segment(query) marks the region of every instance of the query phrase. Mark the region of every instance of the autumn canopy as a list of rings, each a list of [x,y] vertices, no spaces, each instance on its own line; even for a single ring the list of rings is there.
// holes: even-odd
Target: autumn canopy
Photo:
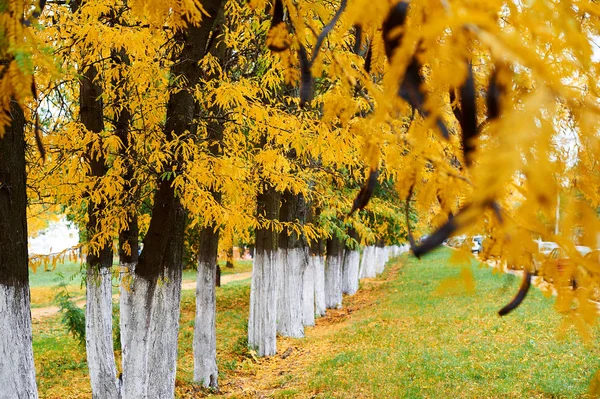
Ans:
[[[13,323],[27,326],[20,341],[25,349],[30,330],[27,273],[53,260],[27,257],[25,206],[31,223],[41,211],[66,213],[82,232],[80,248],[87,254],[88,315],[88,360],[93,389],[112,386],[102,397],[171,395],[176,357],[181,271],[188,258],[198,269],[198,310],[196,325],[214,316],[214,282],[218,249],[237,241],[256,248],[248,336],[260,355],[274,354],[274,334],[302,336],[304,325],[294,303],[303,302],[302,283],[309,256],[331,260],[340,252],[338,277],[324,273],[326,307],[341,306],[344,254],[367,246],[380,247],[410,243],[414,255],[422,256],[453,235],[485,235],[481,257],[523,271],[526,284],[532,274],[556,276],[556,268],[540,255],[536,241],[555,241],[573,261],[567,273],[582,289],[558,289],[558,310],[569,314],[582,331],[595,320],[596,311],[588,299],[597,300],[600,287],[600,259],[582,257],[575,246],[599,247],[600,210],[600,111],[599,62],[600,6],[593,1],[395,1],[345,0],[331,2],[278,0],[58,1],[0,0],[0,294],[7,289],[23,309],[0,303],[0,334]],[[112,347],[110,297],[114,253],[119,255],[124,379],[116,385],[114,355],[105,365],[106,347]],[[216,366],[197,370],[197,380],[216,387]],[[173,369],[173,375],[154,377],[152,368]],[[36,385],[31,373],[20,381],[23,387]],[[160,348],[143,347],[150,342],[164,342]],[[197,348],[214,345],[199,339]],[[0,340],[0,353],[9,346]],[[33,368],[26,359],[22,369]]]

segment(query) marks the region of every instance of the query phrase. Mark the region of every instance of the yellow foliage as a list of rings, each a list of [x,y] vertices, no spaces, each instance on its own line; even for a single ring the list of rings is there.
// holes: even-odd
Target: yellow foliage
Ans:
[[[593,1],[521,3],[411,0],[405,24],[382,37],[382,24],[395,2],[350,1],[325,38],[321,33],[339,11],[341,2],[283,1],[286,19],[271,30],[266,1],[226,2],[223,21],[198,69],[199,83],[191,89],[195,97],[195,121],[177,138],[164,131],[167,100],[188,84],[170,71],[181,49],[172,40],[189,24],[201,26],[207,11],[195,0],[172,1],[84,2],[75,13],[60,3],[48,5],[38,27],[33,21],[33,2],[9,1],[0,18],[0,88],[0,131],[10,121],[6,111],[11,97],[17,100],[31,118],[37,112],[41,117],[43,138],[49,151],[46,163],[30,162],[28,168],[31,204],[51,202],[62,205],[79,226],[85,226],[89,201],[107,205],[98,214],[100,232],[88,238],[90,251],[110,242],[129,224],[128,214],[138,213],[142,236],[149,223],[154,190],[159,181],[170,182],[194,226],[216,225],[227,231],[246,232],[259,226],[301,233],[309,240],[355,227],[362,243],[405,238],[408,228],[404,215],[407,207],[413,230],[422,235],[444,224],[452,213],[460,233],[485,235],[483,257],[501,257],[511,268],[533,270],[543,261],[537,253],[536,240],[555,240],[577,263],[576,272],[586,276],[581,287],[591,293],[600,282],[599,266],[578,256],[575,245],[598,247],[600,192],[600,135],[600,89],[597,80],[600,64],[593,54],[591,40],[600,30],[600,13]],[[320,221],[307,225],[256,219],[255,197],[266,185],[300,194],[323,211]],[[104,129],[97,133],[87,131],[79,119],[79,77],[92,63],[97,69],[104,115]],[[468,76],[467,65],[472,65],[478,133],[466,140],[455,114],[462,106],[457,95]],[[379,169],[379,190],[366,208],[351,219],[344,219],[371,169]],[[412,60],[420,63],[418,92],[424,98],[419,111],[398,94]],[[302,109],[298,97],[300,81],[305,85],[298,48],[306,48],[315,97]],[[489,83],[500,86],[499,117],[489,119]],[[567,312],[577,301],[585,320],[591,320],[586,304],[560,293],[558,309]],[[117,136],[118,115],[125,109],[133,116],[127,139]],[[105,159],[106,174],[89,176],[93,159]],[[363,33],[361,54],[351,51],[356,39],[354,26],[360,26]],[[400,34],[403,39],[388,60],[386,44]],[[37,104],[32,104],[32,82],[41,94]],[[448,128],[448,140],[441,137],[438,121]],[[465,263],[467,255],[457,252],[452,259]],[[464,144],[474,145],[474,151],[466,158]],[[266,45],[287,49],[273,55]],[[26,140],[33,145],[32,128]],[[132,164],[133,176],[124,176]],[[56,63],[61,76],[52,71]],[[118,8],[119,18],[110,16]]]

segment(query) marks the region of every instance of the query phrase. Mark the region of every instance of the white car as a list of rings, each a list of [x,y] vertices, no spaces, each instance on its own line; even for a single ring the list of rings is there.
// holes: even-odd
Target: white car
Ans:
[[[575,246],[576,250],[580,253],[581,256],[584,256],[592,252],[592,249],[590,247],[584,246]]]
[[[554,249],[559,247],[557,243],[553,242],[543,241],[538,241],[538,249],[540,253],[546,256],[550,254]]]

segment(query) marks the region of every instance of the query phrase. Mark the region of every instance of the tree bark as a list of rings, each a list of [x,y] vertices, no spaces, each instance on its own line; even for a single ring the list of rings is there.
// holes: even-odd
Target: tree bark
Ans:
[[[304,336],[303,276],[308,263],[308,251],[301,238],[289,228],[285,227],[279,235],[278,250],[280,265],[278,291],[277,332],[283,336],[300,338]],[[279,221],[286,223],[304,223],[306,210],[304,199],[301,194],[295,194],[287,189],[282,195]]]
[[[201,383],[205,387],[218,389],[218,371],[216,359],[216,314],[215,283],[217,268],[217,259],[219,231],[209,228],[202,228],[200,235],[200,251],[198,259],[196,294],[196,311],[193,346],[194,354],[194,381]]]
[[[342,307],[342,275],[343,253],[343,244],[339,238],[334,235],[332,238],[327,241],[327,254],[325,268],[325,278],[324,282],[325,288],[325,304],[327,308],[333,309]]]
[[[15,101],[11,101],[10,115],[11,122],[0,139],[0,384],[3,397],[12,398],[38,398],[33,356],[28,269],[27,228],[26,209],[27,203],[26,184],[25,137],[25,117],[20,107]]]
[[[226,252],[226,268],[234,268],[234,254],[233,241],[232,239],[231,243]]]
[[[303,308],[303,322],[304,326],[315,326],[315,264],[313,256],[309,256],[303,277],[303,290],[302,294]]]
[[[130,132],[131,114],[127,107],[123,107],[118,114],[117,121],[115,125],[115,132],[123,144],[121,151],[121,155],[125,166],[125,170],[122,197],[123,205],[128,208],[127,213],[127,227],[123,229],[119,232],[119,239],[118,248],[120,272],[120,304],[121,318],[123,318],[123,314],[127,312],[127,301],[129,298],[129,290],[128,280],[133,274],[138,263],[139,257],[139,226],[137,210],[138,192],[139,188],[136,180],[132,157],[135,155],[133,138]],[[114,55],[119,63],[130,63],[125,53],[121,52]],[[125,340],[123,334],[127,331],[121,328],[120,333],[121,349]],[[119,394],[122,395],[122,378],[119,379]],[[117,107],[122,99],[118,98],[116,102]]]
[[[101,243],[100,249],[94,250],[93,246],[88,246],[88,252],[86,260],[87,267],[86,290],[86,352],[93,397],[102,398],[120,398],[113,347],[112,322],[112,241]],[[85,70],[80,81],[80,120],[87,130],[97,135],[101,134],[104,128],[103,117],[103,106],[101,98],[102,90],[97,80],[98,76],[97,69],[92,65]],[[95,235],[102,231],[102,214],[106,208],[104,201],[96,202],[89,197],[88,205],[88,221],[86,227],[88,242],[94,239]],[[86,156],[89,167],[89,174],[92,179],[99,179],[105,176],[107,170],[104,156],[101,152],[95,152],[91,144],[86,150]]]
[[[358,247],[344,245],[344,251],[342,273],[342,292],[349,295],[355,294],[358,289],[359,283],[360,252],[358,251]],[[358,239],[358,235],[354,229],[350,229],[349,234],[350,238],[353,238],[356,242]]]
[[[325,316],[327,308],[325,298],[325,271],[326,257],[323,255],[311,256],[314,265],[315,271],[315,315],[321,317]]]
[[[200,232],[196,292],[196,310],[193,347],[194,353],[194,381],[213,389],[218,389],[218,371],[216,353],[216,287],[221,285],[221,270],[218,264],[218,252],[220,227],[214,222],[202,227]],[[223,114],[220,106],[214,105],[206,111],[209,120],[204,137],[208,143],[208,152],[211,157],[218,157],[222,155],[224,123],[214,118]],[[217,38],[208,50],[212,55],[218,59],[223,68],[225,64],[226,45],[221,38]],[[223,33],[220,25],[224,25],[224,7],[221,6],[214,22],[217,27],[213,32],[213,38]],[[227,256],[227,267],[233,267],[233,233],[231,243]],[[221,193],[215,189],[211,189],[211,194],[216,203],[220,204],[222,199]],[[206,79],[215,79],[219,77],[215,74],[210,74]]]
[[[277,275],[278,271],[277,264],[277,233],[270,228],[257,228],[255,235],[256,245],[253,263],[250,300],[250,311],[248,325],[248,344],[251,349],[255,350],[258,356],[270,356],[276,354],[277,312]],[[278,216],[279,204],[279,196],[275,189],[268,184],[264,184],[264,191],[257,195],[257,216],[270,220],[276,220]]]
[[[134,273],[130,287],[123,299],[122,317],[123,375],[123,397],[128,398],[173,398],[177,362],[177,340],[179,321],[185,218],[185,211],[170,179],[161,179],[156,191],[150,224],[144,240],[144,246]],[[202,3],[207,14],[200,27],[190,25],[175,35],[176,48],[181,50],[174,56],[170,74],[183,78],[178,80],[184,86],[172,92],[168,99],[165,131],[166,141],[173,141],[177,137],[193,130],[195,106],[193,90],[200,78],[201,71],[197,64],[203,56],[218,13],[223,4],[223,0],[210,0]],[[180,167],[181,158],[172,160],[171,168]]]
[[[325,241],[320,238],[311,243],[310,250],[310,260],[313,266],[314,272],[314,312],[316,316],[321,317],[325,316],[326,312],[325,293]]]
[[[378,275],[382,273],[385,269],[386,264],[389,259],[387,249],[384,245],[383,241],[379,241],[375,247],[376,251],[376,274]]]
[[[375,246],[367,246],[363,251],[363,253],[360,265],[360,272],[359,274],[360,278],[371,278],[376,277],[376,250]]]

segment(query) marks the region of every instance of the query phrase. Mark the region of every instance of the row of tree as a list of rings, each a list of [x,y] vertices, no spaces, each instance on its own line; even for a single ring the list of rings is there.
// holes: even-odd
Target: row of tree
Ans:
[[[498,1],[481,4],[427,0],[397,3],[341,0],[333,3],[253,0],[159,1],[52,1],[0,0],[0,217],[0,354],[0,384],[19,397],[36,397],[29,305],[26,205],[60,207],[85,232],[82,243],[87,254],[86,346],[93,393],[99,397],[172,397],[175,378],[181,273],[186,241],[197,253],[196,380],[215,387],[214,342],[214,284],[220,230],[254,237],[255,248],[248,341],[261,354],[274,354],[276,332],[299,337],[310,320],[312,294],[323,270],[323,298],[316,301],[318,314],[324,306],[339,307],[342,292],[357,287],[356,249],[363,244],[396,244],[408,237],[418,257],[452,234],[470,230],[490,235],[483,256],[499,255],[516,268],[534,269],[535,238],[553,239],[577,260],[576,243],[596,247],[599,204],[597,158],[598,91],[592,44],[599,30],[598,13],[592,1],[526,4]],[[112,342],[111,271],[115,247],[121,268],[122,382],[117,381]],[[578,295],[559,293],[568,302],[585,300],[600,282],[599,265],[579,258],[586,276]],[[554,213],[558,191],[567,210],[558,237],[544,224]],[[594,318],[588,307],[566,306],[566,310],[588,322]],[[411,232],[434,229],[428,239],[417,246]]]
[[[254,231],[257,254],[263,250],[262,236],[271,235],[271,247],[284,255],[272,264],[280,286],[302,287],[304,265],[295,251],[320,237],[346,241],[344,224],[338,217],[350,200],[349,178],[363,167],[352,144],[345,143],[335,162],[323,156],[332,147],[329,137],[320,134],[302,138],[303,133],[316,126],[318,111],[299,110],[291,82],[286,83],[277,61],[263,44],[269,17],[234,2],[215,1],[202,3],[202,8],[177,12],[167,9],[163,20],[148,18],[149,5],[76,2],[49,4],[28,15],[28,22],[42,28],[32,39],[53,49],[50,63],[42,52],[31,55],[45,67],[28,76],[38,101],[33,104],[12,102],[14,109],[36,121],[31,137],[44,141],[38,147],[44,154],[25,148],[26,118],[12,117],[2,143],[22,142],[21,167],[26,172],[30,203],[60,205],[83,231],[86,260],[86,352],[94,397],[168,397],[174,394],[184,233],[197,238],[198,277],[195,346],[195,379],[207,386],[217,387],[215,331],[215,279],[219,231],[224,228]],[[22,299],[14,319],[2,324],[18,335],[20,345],[14,347],[21,359],[2,371],[16,397],[36,394],[31,347],[25,247],[22,259],[8,262],[5,269],[10,276],[18,269],[24,278],[19,281]],[[121,380],[117,379],[112,337],[112,281],[113,251],[116,236],[121,274],[121,338],[123,363]],[[373,241],[378,223],[360,223],[365,239]],[[22,224],[27,197],[18,197],[22,210],[9,210]],[[309,224],[305,217],[310,208],[329,217],[329,221],[315,214]],[[338,186],[329,194],[331,205],[323,192],[335,180]],[[344,137],[340,127],[326,129],[326,133]],[[303,304],[290,297],[287,312]],[[258,323],[275,314],[251,316]],[[306,150],[316,137],[321,148]],[[253,282],[254,290],[265,290],[260,282]],[[256,270],[264,269],[258,254]],[[13,377],[27,369],[21,380]],[[355,158],[349,163],[345,149]],[[12,169],[15,160],[5,158]],[[3,231],[9,234],[14,222]],[[6,200],[16,203],[11,193]]]

